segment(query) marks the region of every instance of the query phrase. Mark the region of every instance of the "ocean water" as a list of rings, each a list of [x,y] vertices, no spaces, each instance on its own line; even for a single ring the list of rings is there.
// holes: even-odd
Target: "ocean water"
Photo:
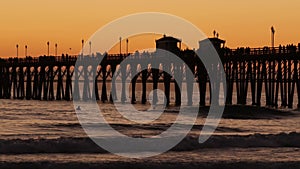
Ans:
[[[154,157],[143,159],[132,159],[122,157],[109,153],[91,141],[80,125],[74,109],[73,102],[69,101],[50,101],[0,100],[0,168],[200,168],[283,168],[299,168],[300,164],[300,114],[299,110],[289,109],[278,110],[248,106],[227,106],[217,129],[211,138],[203,144],[198,144],[198,138],[207,116],[208,107],[201,107],[194,127],[183,141],[169,151]],[[123,134],[133,137],[145,137],[157,135],[170,127],[178,115],[179,107],[171,106],[165,109],[164,113],[156,120],[148,124],[136,124],[122,117],[115,108],[114,104],[98,102],[98,104],[109,124]],[[136,110],[147,110],[151,105],[134,104]]]
[[[73,102],[69,101],[36,101],[14,100],[1,100],[1,110],[0,114],[1,120],[0,126],[1,128],[0,133],[1,139],[32,139],[43,138],[76,137],[86,137],[86,135],[78,121],[73,105]],[[215,131],[215,135],[246,135],[259,133],[262,134],[274,134],[296,132],[300,132],[300,113],[296,110],[292,111],[282,110],[270,110],[266,108],[252,108],[247,106],[243,108],[239,106],[231,106],[226,109],[224,116],[228,115],[229,117],[222,118],[219,125],[219,130]],[[110,123],[114,125],[132,125],[130,121],[121,118],[114,106],[114,104],[108,103],[99,103],[98,104]],[[158,128],[162,130],[167,128],[177,116],[178,107],[166,108],[164,115],[150,125],[157,125]],[[203,112],[203,116],[199,116],[195,125],[203,125],[205,118]],[[136,104],[136,108],[142,110],[149,108],[149,105]],[[204,113],[208,108],[203,108]],[[246,110],[246,112],[242,112],[242,110]],[[136,131],[134,127],[132,129]]]
[[[204,144],[197,144],[197,139],[205,118],[204,114],[199,116],[195,126],[186,138],[172,150],[164,154],[147,159],[129,159],[117,156],[109,153],[95,145],[92,141],[88,139],[86,134],[81,127],[77,119],[75,111],[71,102],[63,101],[52,101],[54,102],[39,101],[1,100],[0,147],[1,158],[0,168],[23,168],[30,167],[53,168],[80,168],[87,165],[91,168],[104,167],[110,168],[139,167],[146,165],[152,168],[171,166],[171,168],[182,167],[188,168],[193,166],[212,167],[207,164],[212,164],[216,167],[225,161],[230,166],[234,166],[237,162],[242,166],[249,163],[249,166],[260,163],[262,168],[269,165],[280,164],[290,167],[299,165],[300,155],[300,117],[298,111],[278,111],[256,108],[235,106],[227,108],[217,130],[208,142]],[[114,125],[119,131],[132,136],[137,135],[155,135],[157,132],[165,130],[170,126],[170,120],[176,118],[177,108],[172,107],[167,109],[163,116],[156,123],[148,125],[135,125],[125,120],[121,120],[115,112],[113,104],[105,103],[107,104],[99,103],[99,106],[103,109],[112,125]],[[150,105],[137,105],[137,109],[146,109]],[[203,108],[204,113],[207,108]]]

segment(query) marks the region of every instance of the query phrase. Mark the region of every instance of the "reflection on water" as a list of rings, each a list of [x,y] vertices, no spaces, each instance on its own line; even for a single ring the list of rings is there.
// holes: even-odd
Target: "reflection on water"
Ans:
[[[78,121],[72,102],[62,101],[53,101],[49,102],[43,101],[31,101],[9,100],[1,100],[1,108],[0,115],[1,119],[0,128],[1,128],[0,133],[1,139],[12,138],[38,138],[43,137],[47,138],[68,137],[86,137]],[[300,128],[299,124],[300,118],[299,113],[295,112],[296,116],[290,116],[290,115],[272,118],[273,114],[269,114],[267,118],[252,118],[254,119],[245,118],[223,118],[220,123],[218,129],[215,134],[220,135],[236,134],[241,135],[257,133],[269,133],[274,134],[282,132],[300,132]],[[135,134],[157,134],[158,131],[166,130],[174,121],[177,117],[179,107],[170,107],[156,120],[149,124],[137,124],[125,118],[123,118],[121,114],[117,112],[113,104],[107,103],[98,103],[107,121],[111,124],[116,125],[118,129],[128,135]],[[203,126],[205,119],[205,115],[200,115],[197,120],[195,126]],[[145,110],[149,108],[149,105],[136,104],[134,105],[137,110]],[[229,113],[229,110],[236,111],[237,115],[241,112],[241,108],[228,109],[225,113]],[[200,128],[195,127],[191,134],[199,134]],[[244,112],[248,110],[250,115],[252,110],[245,108]],[[255,112],[257,114],[264,112]],[[285,114],[284,110],[281,114]]]

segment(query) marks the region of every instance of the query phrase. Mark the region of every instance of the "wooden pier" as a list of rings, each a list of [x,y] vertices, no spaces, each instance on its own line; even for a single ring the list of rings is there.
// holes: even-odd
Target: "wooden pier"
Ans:
[[[170,96],[171,92],[175,92],[175,105],[192,104],[193,88],[193,84],[188,82],[194,81],[199,84],[200,98],[200,105],[203,106],[211,104],[206,99],[208,91],[214,86],[220,91],[220,84],[211,84],[207,87],[209,83],[208,72],[213,70],[206,70],[194,50],[183,50],[176,54],[186,63],[178,64],[173,64],[172,61],[161,59],[161,63],[147,63],[147,59],[154,57],[155,53],[147,53],[123,54],[116,55],[100,54],[89,56],[48,56],[17,58],[6,58],[0,60],[0,99],[55,100],[63,100],[82,99],[86,100],[93,99],[106,102],[118,99],[122,102],[128,101],[125,95],[125,89],[124,85],[127,79],[131,79],[131,103],[136,103],[136,82],[142,82],[142,94],[140,102],[144,105],[147,101],[147,83],[153,83],[153,89],[158,89],[158,83],[163,83],[166,97],[165,103],[170,105]],[[234,97],[236,97],[237,103],[242,105],[247,104],[247,99],[251,99],[252,105],[261,106],[262,102],[262,92],[266,97],[265,106],[294,108],[295,106],[300,106],[300,51],[299,46],[288,45],[284,47],[282,46],[274,48],[239,48],[234,50],[226,48],[223,48],[218,51],[223,64],[227,85],[227,93],[226,104],[233,104]],[[118,75],[123,86],[121,93],[117,93],[121,98],[113,98],[116,89],[114,81],[112,77],[115,73]],[[187,89],[187,103],[182,103],[181,98],[182,83],[186,83]],[[130,55],[134,56],[135,62],[130,63],[126,66],[119,66],[122,61]],[[188,76],[184,73],[187,67],[193,71],[193,77]],[[151,68],[151,64],[157,64],[161,65],[161,70]],[[90,77],[94,77],[95,84],[91,89],[90,85]],[[107,83],[112,80],[111,91],[107,91]],[[157,95],[154,94],[153,102],[157,102]],[[172,79],[175,77],[182,80],[176,82]],[[174,73],[172,74],[166,73],[166,69]],[[171,91],[171,85],[174,85],[174,91]],[[80,84],[84,86],[80,91]],[[99,88],[99,83],[101,83],[102,89]],[[75,66],[76,64],[85,63],[81,65]],[[295,103],[295,97],[297,97],[297,103]],[[212,67],[217,67],[217,65],[212,65]],[[130,76],[138,73],[133,77]],[[216,73],[216,76],[221,76]]]

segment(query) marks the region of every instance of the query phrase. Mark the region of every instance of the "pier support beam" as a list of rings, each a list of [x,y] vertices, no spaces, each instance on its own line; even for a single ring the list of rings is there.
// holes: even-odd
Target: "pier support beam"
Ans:
[[[142,98],[141,102],[142,104],[146,104],[147,100],[146,96],[147,88],[147,87],[148,71],[146,67],[146,65],[142,65]]]
[[[83,95],[83,100],[86,101],[92,98],[91,97],[89,82],[88,68],[85,64],[83,67],[84,75],[84,81],[83,92],[82,97]]]
[[[49,78],[48,76],[49,80],[49,84],[50,82],[49,87],[49,94],[48,99],[50,100],[54,100],[54,72],[52,64],[50,67],[49,65]]]
[[[195,73],[195,66],[193,63],[189,68],[188,65],[186,65],[186,69],[188,69],[188,67],[192,72],[194,74],[186,73],[186,78],[187,94],[187,104],[188,106],[192,106],[193,104],[193,96],[194,80],[194,76],[193,76]]]
[[[98,71],[98,66],[97,61],[93,66],[93,73],[94,81],[92,93],[92,99],[98,101],[100,100],[98,86],[98,78],[101,71],[98,72],[97,69]]]
[[[24,82],[25,84],[24,75],[24,71],[23,66],[20,66],[19,69],[19,76],[18,91],[19,95],[18,93],[18,99],[24,99],[25,95],[25,89]]]
[[[200,97],[200,106],[204,106],[206,105],[205,101],[206,97],[206,93],[207,77],[207,71],[202,63],[199,63],[197,66],[198,83],[199,87]]]
[[[182,83],[182,76],[183,78],[182,74],[183,72],[182,66],[181,64],[174,64],[174,76],[175,82],[174,80],[175,90],[175,104],[176,106],[180,106],[181,104],[181,99]]]
[[[63,82],[63,78],[62,69],[60,65],[57,70],[58,71],[57,74],[58,78],[57,79],[57,89],[56,100],[62,100],[60,99],[64,98],[64,91]]]
[[[37,100],[39,95],[39,78],[38,80],[39,76],[38,67],[36,66],[34,66],[34,70],[33,74],[34,72],[33,89],[33,93],[32,95],[33,99]]]
[[[105,64],[101,65],[102,79],[102,89],[101,96],[101,100],[103,103],[107,101],[108,101],[107,92],[106,79],[107,81],[107,69],[106,71],[107,66],[108,65]]]
[[[41,67],[39,75],[40,73],[39,77],[40,75],[39,84],[39,89],[38,98],[36,99],[41,100],[42,100],[43,88],[43,86],[45,82],[45,68],[46,67],[42,66]],[[45,86],[44,88],[44,95],[45,93]]]
[[[171,72],[171,67],[170,63],[165,62],[163,65],[163,67],[164,73],[163,71],[164,77],[164,87],[165,97],[166,101],[165,99],[164,103],[167,107],[168,105],[169,107],[170,101],[170,89],[171,75],[167,72]]]
[[[136,103],[136,92],[135,94],[136,90],[136,82],[138,77],[137,70],[137,65],[135,64],[131,64],[131,75],[133,76],[131,82],[132,88],[131,103],[134,104]]]
[[[121,95],[121,103],[125,103],[127,99],[126,98],[126,87],[127,71],[127,65],[123,64],[121,66],[120,64],[121,76],[121,84],[122,82],[121,86],[122,84]]]
[[[79,85],[79,72],[78,67],[75,66],[74,69],[74,85],[73,96],[73,100],[77,101],[80,100],[80,96]]]
[[[113,76],[115,76],[116,68],[117,65],[116,64],[112,64],[111,67],[112,78],[111,85],[110,100],[112,102],[116,101],[117,100],[116,85],[116,77]]]
[[[26,83],[26,100],[30,100],[32,97],[32,95],[31,82],[32,84],[31,79],[31,69],[30,71],[31,67],[29,65],[26,69],[26,76],[27,74]]]

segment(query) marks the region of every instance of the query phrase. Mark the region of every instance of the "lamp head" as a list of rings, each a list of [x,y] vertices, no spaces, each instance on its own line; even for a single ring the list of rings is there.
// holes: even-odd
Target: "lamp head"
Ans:
[[[274,34],[275,32],[275,30],[273,26],[271,28],[272,33]]]

